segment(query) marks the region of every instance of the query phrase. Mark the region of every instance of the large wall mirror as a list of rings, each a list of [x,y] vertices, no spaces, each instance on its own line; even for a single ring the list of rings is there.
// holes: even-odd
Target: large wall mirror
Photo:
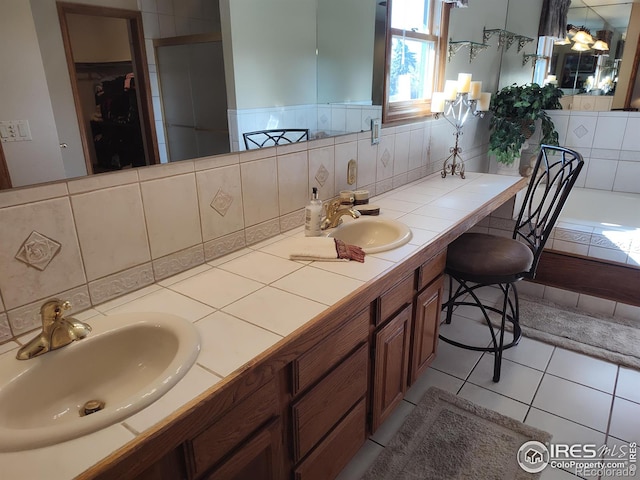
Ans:
[[[550,71],[556,78],[566,97],[563,101],[566,108],[577,110],[588,110],[605,111],[614,108],[614,99],[618,85],[622,82],[620,77],[628,27],[630,22],[633,2],[626,0],[612,0],[604,2],[597,0],[572,0],[568,13],[568,29],[566,38],[554,45]],[[583,33],[588,33],[587,41],[579,41]],[[623,102],[616,102],[620,108]]]
[[[385,2],[366,0],[345,2],[341,0],[197,1],[168,0],[164,2],[143,2],[144,44],[151,73],[150,86],[157,136],[156,147],[163,162],[243,150],[242,132],[270,128],[309,128],[313,135],[326,136],[369,129],[371,118],[380,118],[382,83],[377,79],[374,87],[373,70],[376,22],[384,21]],[[92,105],[92,85],[72,89],[63,42],[65,24],[59,20],[58,3],[54,0],[31,0],[22,2],[12,1],[4,7],[0,33],[6,44],[20,45],[20,54],[5,50],[0,56],[4,71],[13,73],[2,80],[5,88],[0,94],[0,119],[28,120],[32,136],[31,141],[3,143],[4,155],[14,187],[86,175],[87,169],[77,110],[86,110],[94,133],[99,120]],[[86,78],[107,81],[135,70],[136,59],[116,57],[93,61],[85,56],[74,68],[82,68]],[[84,47],[91,43],[100,48],[113,47],[113,28],[86,28],[84,34],[96,33],[90,41],[83,39],[76,43]],[[82,4],[94,7],[98,17],[102,7],[138,10],[137,0],[88,0]],[[95,173],[114,167],[119,168],[123,155],[119,159],[110,154]],[[124,164],[125,168],[153,163],[143,160]],[[126,36],[119,28],[115,38]],[[74,94],[83,96],[82,101],[74,100]],[[103,147],[90,145],[90,150]]]
[[[140,2],[152,9],[143,13],[146,59],[151,69],[150,86],[157,138],[154,144],[162,161],[192,158],[242,149],[241,132],[264,128],[303,127],[330,135],[369,129],[369,120],[379,115],[382,101],[381,50],[387,2],[378,0],[228,0],[198,1],[166,0],[162,2]],[[9,1],[3,3],[3,14],[0,19],[0,36],[6,44],[20,47],[0,50],[3,90],[0,94],[0,120],[29,120],[32,141],[2,143],[14,188],[88,174],[66,62],[56,0]],[[483,27],[505,29],[535,38],[542,0],[472,0],[468,8],[453,9],[449,38],[482,42]],[[506,84],[532,81],[532,64],[522,66],[522,54],[535,52],[535,40],[520,50],[499,51],[493,46],[471,63],[460,53],[447,64],[447,75],[469,70],[476,77],[485,81],[484,90],[495,91]],[[182,42],[194,52],[177,54],[181,62],[191,55],[197,64],[202,56],[201,42],[222,42],[222,46],[206,56],[224,63],[224,82],[195,85],[174,77],[176,89],[169,88],[172,81],[160,78],[166,71],[156,52]],[[138,0],[83,0],[86,5],[138,10]],[[572,22],[581,25],[586,23],[577,3],[596,0],[573,0]],[[184,114],[197,112],[208,124],[189,124]],[[211,101],[227,115],[211,116]],[[168,98],[178,111],[170,114]],[[219,147],[222,136],[228,145]],[[190,71],[179,64],[179,72]],[[589,27],[596,33],[601,25]]]

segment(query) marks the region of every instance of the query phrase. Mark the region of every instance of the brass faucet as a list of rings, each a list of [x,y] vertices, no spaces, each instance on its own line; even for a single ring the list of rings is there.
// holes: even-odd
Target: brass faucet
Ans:
[[[321,229],[324,230],[331,228],[337,227],[342,221],[341,217],[345,215],[349,215],[355,219],[360,217],[361,215],[359,211],[355,209],[351,208],[345,208],[341,209],[341,203],[340,199],[336,199],[338,200],[334,200],[328,205],[325,219],[321,222]]]
[[[71,308],[71,304],[67,301],[63,302],[57,299],[51,299],[44,303],[41,308],[40,313],[43,326],[41,332],[29,342],[20,348],[16,356],[17,360],[26,360],[65,346],[72,342],[86,337],[91,332],[91,327],[86,324],[71,317],[66,319],[63,315],[63,311]]]

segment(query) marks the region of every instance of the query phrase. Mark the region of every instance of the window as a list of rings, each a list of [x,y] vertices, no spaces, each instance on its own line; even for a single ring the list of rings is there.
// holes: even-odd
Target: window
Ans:
[[[438,0],[387,0],[387,16],[385,90],[383,121],[386,123],[420,117],[430,113],[430,101],[433,91],[440,89],[444,72],[446,57],[448,20],[450,5]]]

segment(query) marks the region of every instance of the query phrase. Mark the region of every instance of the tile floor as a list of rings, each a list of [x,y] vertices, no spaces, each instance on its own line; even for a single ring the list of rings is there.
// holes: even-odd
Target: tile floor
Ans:
[[[388,443],[429,386],[436,386],[456,394],[475,403],[551,433],[555,443],[594,443],[599,446],[635,442],[640,443],[640,371],[624,367],[527,338],[523,336],[518,346],[504,352],[500,383],[492,382],[493,358],[492,354],[461,349],[441,341],[436,359],[429,370],[415,383],[389,419],[367,441],[360,451],[340,474],[339,480],[358,479]],[[460,308],[455,312],[451,325],[443,325],[440,332],[463,343],[478,345],[489,339],[488,328],[479,323],[472,310]],[[542,474],[542,480],[577,480],[577,476],[565,471],[547,467]],[[492,296],[494,292],[489,291],[485,296]]]

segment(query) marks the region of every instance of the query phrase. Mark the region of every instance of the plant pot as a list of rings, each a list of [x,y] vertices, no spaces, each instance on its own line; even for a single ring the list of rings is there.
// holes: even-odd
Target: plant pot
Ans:
[[[503,163],[497,162],[498,167],[496,173],[502,175],[520,176],[520,163],[518,157],[511,165],[507,165]]]

